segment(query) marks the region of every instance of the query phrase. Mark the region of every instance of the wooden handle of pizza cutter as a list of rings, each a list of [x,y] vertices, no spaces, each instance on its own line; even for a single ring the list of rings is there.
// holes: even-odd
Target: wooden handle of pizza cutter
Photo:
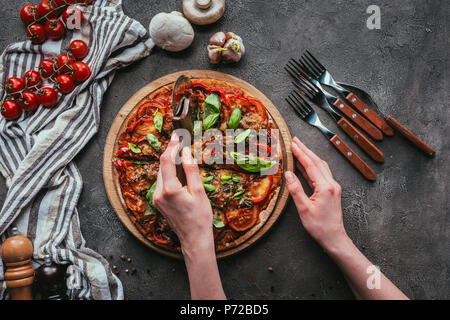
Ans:
[[[360,146],[372,159],[383,164],[384,160],[384,156],[382,152],[372,143],[345,118],[341,118],[338,122],[338,124],[348,136]]]
[[[343,113],[351,120],[364,130],[368,134],[374,139],[379,141],[383,140],[383,136],[382,132],[364,117],[351,107],[344,101],[339,98],[332,104],[339,110]]]
[[[388,116],[386,119],[390,125],[391,125],[405,137],[409,140],[420,149],[430,156],[434,156],[435,152],[431,147],[426,144],[420,139],[405,127],[392,117]]]
[[[386,121],[382,118],[368,106],[358,97],[353,93],[347,95],[346,99],[351,102],[352,105],[358,110],[378,128],[387,136],[393,136],[394,132],[392,128],[386,123]]]
[[[365,178],[371,181],[376,181],[376,175],[374,171],[351,149],[341,138],[336,135],[330,139],[332,143],[340,152]]]

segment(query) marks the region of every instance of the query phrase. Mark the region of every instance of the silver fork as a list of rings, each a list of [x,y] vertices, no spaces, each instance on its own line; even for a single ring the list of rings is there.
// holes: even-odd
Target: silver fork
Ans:
[[[355,94],[344,88],[337,83],[332,76],[324,66],[307,50],[302,56],[299,61],[305,64],[308,70],[316,80],[317,80],[321,83],[332,87],[349,101],[358,110],[378,128],[385,134],[388,136],[393,136],[394,132],[392,128],[388,125],[384,119],[383,119],[366,104]]]
[[[285,69],[298,81],[293,83],[296,88],[305,96],[313,102],[316,96],[310,92],[317,92],[322,89],[323,95],[316,98],[318,103],[317,105],[327,111],[336,122],[341,129],[354,141],[374,160],[381,163],[384,162],[384,157],[383,153],[346,119],[341,114],[337,112],[331,107],[329,102],[335,101],[335,98],[322,88],[321,85],[315,80],[308,81],[305,74],[300,70],[293,68],[291,62],[286,65]]]
[[[331,108],[332,105],[343,113],[372,137],[376,140],[382,140],[383,136],[382,132],[370,122],[351,107],[343,100],[334,96],[325,90],[323,88],[318,80],[316,80],[306,67],[300,62],[291,59],[286,66],[286,70],[296,79],[302,76],[310,83],[313,82],[313,87],[310,92],[314,97],[312,101],[322,107],[326,107]]]
[[[323,125],[315,111],[299,93],[294,91],[285,99],[288,103],[300,117],[303,120],[309,124],[319,129],[342,155],[368,180],[372,181],[376,181],[376,174],[342,139]]]

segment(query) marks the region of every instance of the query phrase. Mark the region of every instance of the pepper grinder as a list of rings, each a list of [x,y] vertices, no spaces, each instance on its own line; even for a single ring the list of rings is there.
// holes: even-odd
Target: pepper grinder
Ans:
[[[33,252],[33,246],[31,241],[26,237],[22,235],[19,235],[17,227],[12,227],[12,236],[6,239],[2,245],[1,250],[1,256],[7,268],[5,275],[6,284],[11,296],[11,300],[33,300],[32,290],[32,286],[34,279],[34,270],[31,264],[31,259]]]
[[[65,292],[66,291],[65,280],[66,268],[57,264],[52,262],[51,256],[48,253],[45,257],[45,263],[36,270],[36,274],[37,288],[41,295],[41,299],[46,300],[67,300],[68,298]]]

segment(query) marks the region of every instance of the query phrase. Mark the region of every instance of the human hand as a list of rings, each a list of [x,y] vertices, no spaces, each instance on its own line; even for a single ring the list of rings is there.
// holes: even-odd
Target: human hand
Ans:
[[[314,193],[310,198],[306,195],[302,186],[299,180],[294,173],[287,171],[285,175],[287,187],[295,203],[301,220],[305,228],[308,232],[325,250],[329,250],[343,240],[348,239],[343,223],[341,203],[341,187],[334,179],[327,163],[321,159],[305,146],[298,138],[294,138],[291,144],[291,149],[297,161],[296,162],[297,167],[308,182]]]
[[[182,251],[200,245],[206,245],[214,247],[213,238],[212,220],[213,216],[211,206],[206,194],[199,172],[199,168],[192,156],[189,147],[183,147],[181,161],[186,177],[187,185],[183,186],[177,177],[176,172],[175,160],[177,156],[180,144],[178,136],[174,133],[166,150],[162,155],[160,159],[160,169],[158,175],[156,187],[153,196],[153,203],[159,210],[167,220],[172,229],[177,235],[180,240]]]

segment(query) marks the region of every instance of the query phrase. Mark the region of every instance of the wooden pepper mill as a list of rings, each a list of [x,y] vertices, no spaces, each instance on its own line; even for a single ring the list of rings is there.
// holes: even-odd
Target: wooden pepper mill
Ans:
[[[11,300],[33,300],[32,290],[32,286],[34,279],[34,270],[31,264],[31,259],[33,252],[33,246],[31,241],[27,237],[18,234],[18,229],[14,226],[12,229],[12,236],[6,239],[1,246],[1,254],[7,268],[5,275],[6,285],[11,296]]]
[[[66,268],[57,264],[52,262],[51,256],[48,253],[45,257],[45,262],[36,271],[36,281],[37,287],[41,295],[41,299],[46,300],[67,300],[68,298],[65,292],[66,291],[65,280]]]

